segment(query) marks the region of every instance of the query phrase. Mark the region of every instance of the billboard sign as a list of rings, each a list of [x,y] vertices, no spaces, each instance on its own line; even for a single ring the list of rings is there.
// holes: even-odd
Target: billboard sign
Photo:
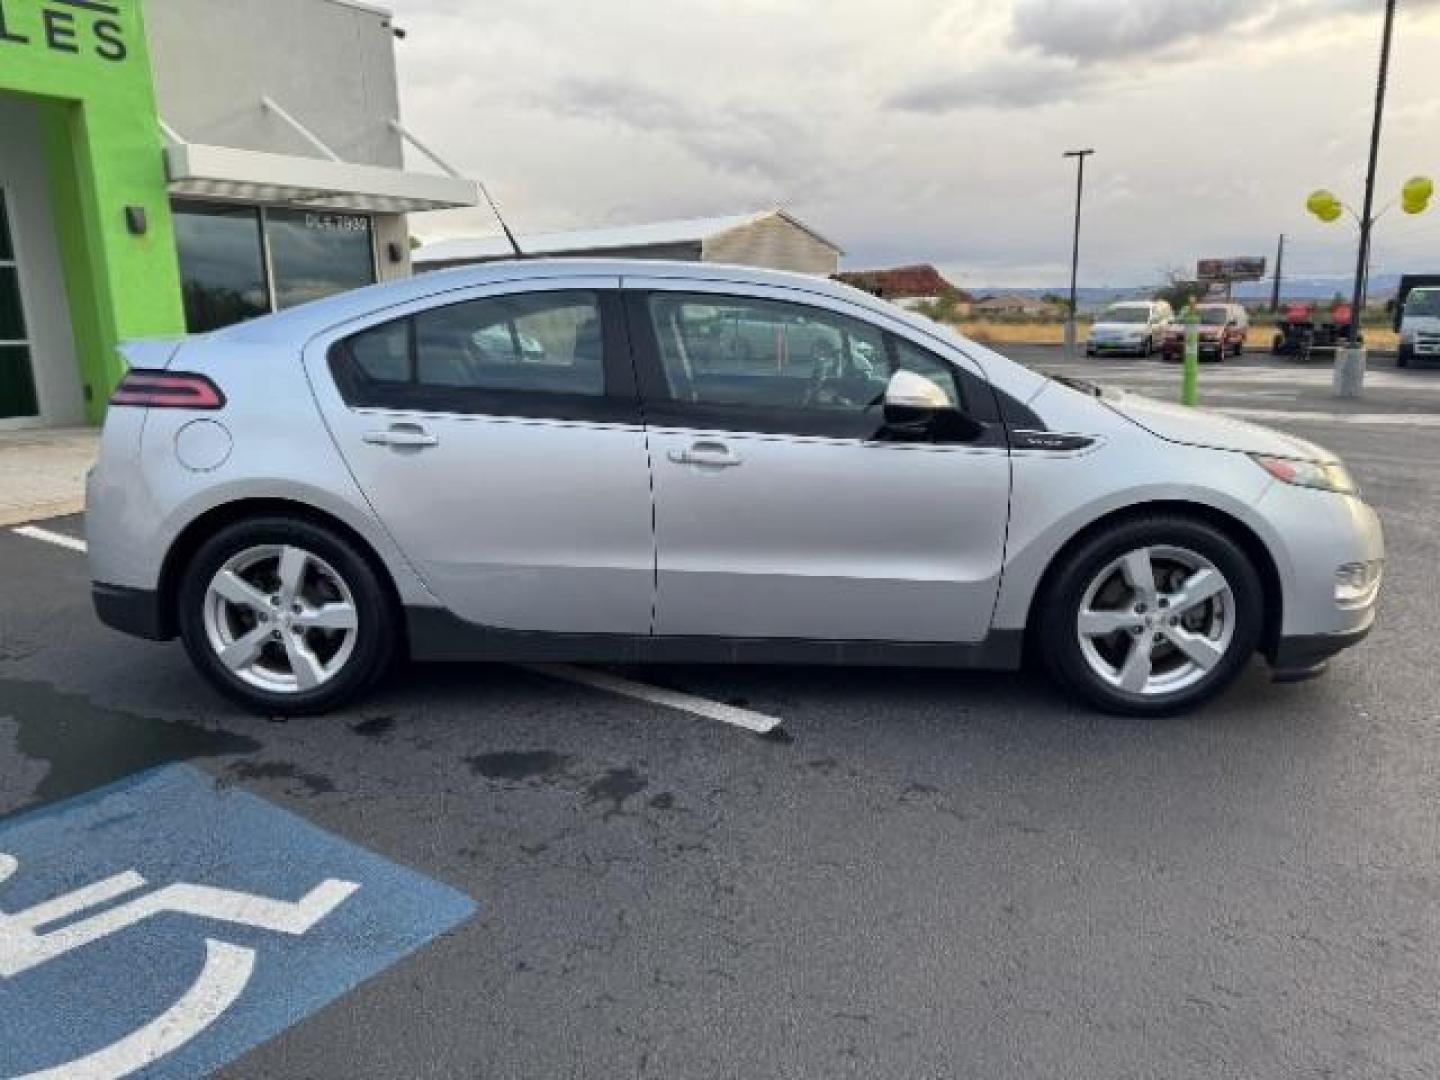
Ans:
[[[1261,280],[1265,277],[1267,261],[1265,257],[1233,257],[1231,258],[1212,258],[1199,260],[1197,266],[1197,280],[1203,282],[1237,282]]]

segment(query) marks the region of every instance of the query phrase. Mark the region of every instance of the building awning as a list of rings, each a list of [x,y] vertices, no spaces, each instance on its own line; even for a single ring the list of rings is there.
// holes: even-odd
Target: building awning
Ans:
[[[171,195],[266,204],[283,204],[360,212],[405,213],[475,206],[480,203],[480,187],[475,181],[457,176],[424,173],[318,158],[278,154],[187,142],[172,142],[165,150]]]

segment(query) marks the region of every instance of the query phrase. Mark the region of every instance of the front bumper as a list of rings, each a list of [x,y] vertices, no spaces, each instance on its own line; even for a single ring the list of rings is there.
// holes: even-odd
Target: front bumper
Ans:
[[[1358,628],[1343,632],[1325,634],[1299,635],[1281,638],[1268,658],[1272,666],[1273,678],[1278,682],[1295,682],[1318,676],[1326,670],[1329,659],[1341,652],[1362,642],[1373,630],[1375,613],[1373,607],[1368,611],[1365,623]]]
[[[132,636],[154,641],[166,641],[174,638],[175,631],[164,609],[158,593],[152,590],[138,589],[92,582],[92,599],[98,617],[104,625]]]
[[[1274,530],[1276,565],[1280,573],[1283,596],[1281,619],[1264,651],[1279,678],[1302,678],[1320,671],[1329,657],[1360,642],[1373,628],[1384,582],[1384,536],[1378,516],[1361,498],[1295,487],[1276,481],[1267,488],[1255,506]],[[1338,571],[1356,564],[1380,564],[1372,588],[1357,595],[1346,595]]]
[[[1143,355],[1145,348],[1144,340],[1130,342],[1114,340],[1096,341],[1092,340],[1086,342],[1086,353],[1092,355],[1099,355],[1105,353]]]
[[[1167,342],[1161,344],[1161,353],[1166,360],[1175,359],[1183,359],[1184,351],[1184,342]],[[1199,344],[1199,354],[1202,358],[1219,356],[1223,351],[1221,342],[1201,340]]]

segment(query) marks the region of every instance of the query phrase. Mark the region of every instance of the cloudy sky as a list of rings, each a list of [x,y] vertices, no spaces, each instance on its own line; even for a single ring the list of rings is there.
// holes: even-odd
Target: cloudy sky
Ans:
[[[1062,149],[1095,147],[1088,170],[1081,280],[1091,285],[1144,283],[1204,255],[1272,254],[1279,232],[1289,236],[1287,271],[1343,275],[1353,264],[1354,230],[1347,220],[1325,227],[1303,212],[1305,194],[1324,185],[1358,206],[1362,190],[1382,4],[1377,0],[464,0],[391,0],[407,39],[398,45],[406,122],[468,172],[487,181],[519,233],[696,216],[783,205],[845,247],[848,267],[932,260],[963,285],[1057,285],[1067,280],[1074,172]],[[1387,202],[1406,177],[1440,167],[1440,1],[1400,0],[1378,197]],[[1424,217],[1388,214],[1377,230],[1376,272],[1440,267],[1440,209]],[[467,211],[416,218],[422,238],[493,232],[485,215]]]

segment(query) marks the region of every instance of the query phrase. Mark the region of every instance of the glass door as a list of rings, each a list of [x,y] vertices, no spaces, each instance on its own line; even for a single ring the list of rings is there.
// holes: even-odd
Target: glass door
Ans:
[[[31,363],[32,356],[21,299],[20,274],[4,188],[0,188],[0,422],[11,419],[35,417],[38,413],[38,405]]]

